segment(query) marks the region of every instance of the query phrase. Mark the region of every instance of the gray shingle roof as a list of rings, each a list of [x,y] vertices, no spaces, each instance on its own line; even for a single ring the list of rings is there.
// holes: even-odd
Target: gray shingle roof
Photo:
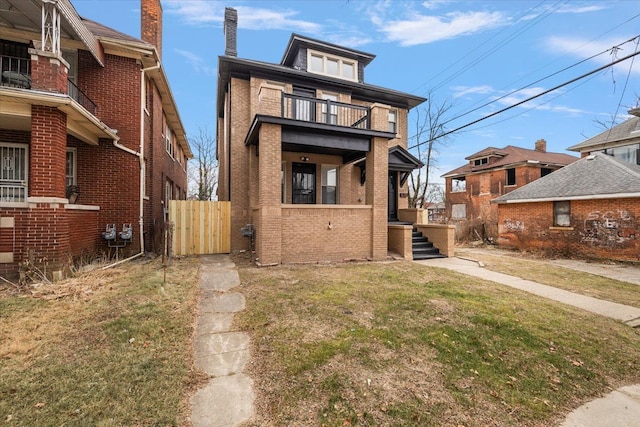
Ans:
[[[632,197],[640,197],[640,166],[619,160],[602,153],[594,153],[537,180],[493,200],[496,203],[513,203],[540,200],[558,200],[599,198]]]
[[[588,151],[589,148],[601,148],[602,145],[615,143],[638,138],[640,139],[640,117],[635,116],[618,125],[578,144],[569,147],[568,150],[577,152]]]

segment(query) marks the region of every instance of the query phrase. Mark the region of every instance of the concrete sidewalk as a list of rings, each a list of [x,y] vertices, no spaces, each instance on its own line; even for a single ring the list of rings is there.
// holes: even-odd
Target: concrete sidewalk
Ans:
[[[242,372],[249,358],[249,338],[246,333],[230,330],[234,313],[244,310],[245,304],[244,297],[239,293],[230,291],[241,283],[234,264],[227,255],[208,255],[202,257],[200,284],[201,295],[194,342],[195,363],[197,368],[211,376],[208,384],[196,392],[191,399],[192,414],[191,419],[193,427],[226,427],[239,425],[254,415],[254,397],[252,380]]]
[[[621,321],[632,327],[640,327],[640,309],[611,302],[588,297],[516,277],[492,271],[482,268],[482,264],[476,261],[456,257],[414,261],[427,266],[445,268],[464,274],[499,283],[595,313]],[[570,413],[560,427],[640,427],[640,385],[634,385],[618,389],[601,398],[597,399],[582,406]],[[598,274],[603,272],[602,268],[597,265],[584,263],[593,271],[583,270],[594,274]],[[606,277],[624,280],[619,270],[616,277],[608,270]],[[575,263],[566,263],[565,267],[577,269],[579,265]],[[625,275],[634,269],[624,271]],[[594,268],[600,273],[593,273]],[[633,273],[631,278],[636,279]]]

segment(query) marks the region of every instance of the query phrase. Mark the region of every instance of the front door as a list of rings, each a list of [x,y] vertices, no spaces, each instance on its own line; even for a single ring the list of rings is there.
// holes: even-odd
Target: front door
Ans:
[[[292,163],[292,204],[316,204],[316,165],[307,163]]]
[[[398,221],[397,208],[397,196],[398,192],[397,185],[397,172],[393,171],[389,171],[388,196],[388,221],[392,222],[394,221]]]

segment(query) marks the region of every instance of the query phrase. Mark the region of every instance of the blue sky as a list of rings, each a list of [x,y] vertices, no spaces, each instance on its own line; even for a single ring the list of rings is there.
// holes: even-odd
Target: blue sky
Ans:
[[[445,127],[452,130],[571,80],[636,51],[640,38],[621,44],[640,35],[640,1],[588,1],[560,0],[496,1],[308,0],[270,1],[164,0],[163,64],[188,134],[195,138],[201,129],[215,130],[215,93],[218,56],[224,53],[222,24],[225,5],[238,9],[238,57],[279,63],[290,36],[294,32],[372,53],[377,57],[365,70],[366,83],[424,96],[430,93],[434,103],[452,102]],[[603,131],[597,121],[625,120],[628,109],[636,106],[640,91],[640,60],[638,56],[452,134],[439,148],[432,180],[442,182],[440,175],[465,163],[464,158],[488,146],[503,147],[509,144],[532,149],[536,140],[546,138],[548,151],[565,152],[566,148]],[[71,0],[80,15],[136,37],[140,36],[140,0]],[[416,135],[416,114],[409,118],[409,136]]]

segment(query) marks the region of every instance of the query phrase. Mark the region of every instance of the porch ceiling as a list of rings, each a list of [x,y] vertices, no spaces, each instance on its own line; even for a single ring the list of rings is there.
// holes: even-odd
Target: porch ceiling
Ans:
[[[0,128],[14,130],[31,131],[31,105],[38,105],[54,107],[67,114],[67,132],[88,144],[98,145],[100,137],[118,141],[117,131],[110,128],[88,112],[75,101],[66,95],[39,92],[31,90],[0,87]]]

